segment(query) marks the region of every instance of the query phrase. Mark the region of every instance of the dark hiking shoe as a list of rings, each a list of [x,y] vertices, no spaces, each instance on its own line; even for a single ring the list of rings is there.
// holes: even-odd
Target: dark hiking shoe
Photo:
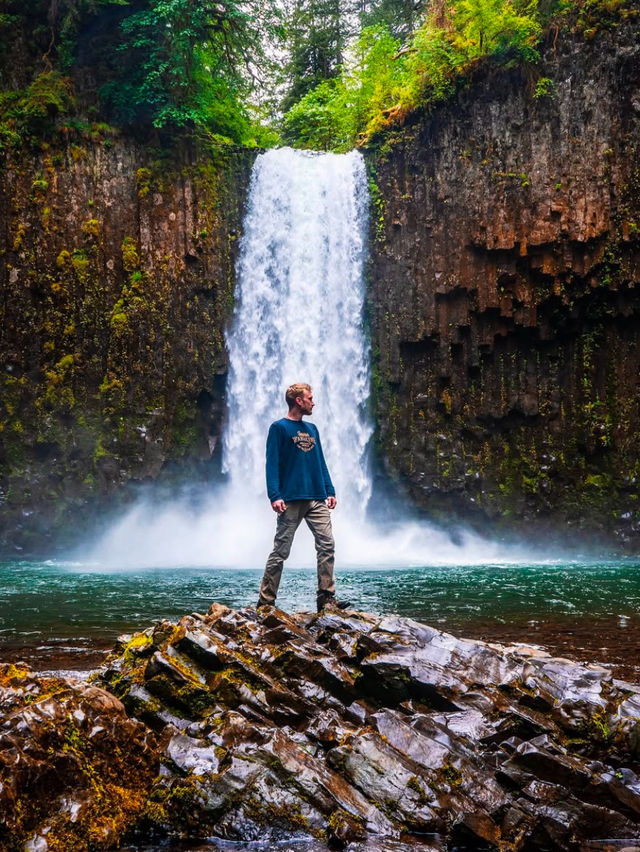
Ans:
[[[274,606],[276,602],[270,602],[265,599],[261,598],[260,596],[256,605],[256,608],[259,608],[267,606]]]
[[[320,614],[325,609],[330,609],[345,610],[351,607],[351,602],[349,601],[336,599],[334,595],[325,594],[317,596],[317,610]]]

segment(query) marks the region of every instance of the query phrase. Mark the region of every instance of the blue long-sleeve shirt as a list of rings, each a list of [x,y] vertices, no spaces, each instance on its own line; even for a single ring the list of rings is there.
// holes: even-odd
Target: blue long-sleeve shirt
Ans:
[[[335,496],[335,490],[329,474],[322,450],[318,429],[314,424],[291,420],[285,417],[271,424],[267,438],[266,457],[266,473],[268,497],[271,502],[282,499],[286,502],[292,500],[324,500],[329,496]]]

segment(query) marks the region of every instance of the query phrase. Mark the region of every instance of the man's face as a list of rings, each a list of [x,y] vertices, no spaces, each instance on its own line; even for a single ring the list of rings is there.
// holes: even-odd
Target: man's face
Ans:
[[[315,404],[313,400],[312,392],[305,390],[302,396],[296,398],[296,402],[298,406],[304,415],[312,415],[312,410]]]

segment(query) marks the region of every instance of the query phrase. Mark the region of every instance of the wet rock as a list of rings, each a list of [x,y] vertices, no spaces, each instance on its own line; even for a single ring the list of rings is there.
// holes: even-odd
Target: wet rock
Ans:
[[[366,828],[361,821],[356,820],[342,809],[338,809],[331,814],[327,824],[327,832],[329,840],[335,845],[341,848],[353,841],[364,840],[367,836]]]
[[[181,734],[176,734],[171,739],[166,748],[166,754],[178,768],[186,772],[192,772],[196,775],[203,775],[209,773],[215,774],[218,770],[219,762],[212,744]]]
[[[460,842],[519,848],[527,832],[540,837],[539,847],[564,848],[569,836],[580,837],[581,823],[633,839],[636,835],[636,764],[627,760],[622,773],[612,732],[619,733],[617,749],[633,723],[637,693],[614,683],[606,669],[552,658],[541,649],[462,640],[409,619],[342,613],[288,615],[277,609],[228,611],[215,607],[196,628],[190,616],[182,619],[169,642],[151,659],[179,669],[168,681],[177,692],[192,659],[221,707],[246,720],[236,730],[210,782],[196,781],[206,805],[208,829],[215,835],[254,839],[261,819],[270,838],[285,830],[285,809],[290,808],[289,832],[307,831],[342,845],[357,841],[358,835],[399,839],[406,832],[430,833]],[[202,757],[202,731],[193,736],[173,735],[172,744],[188,750],[180,756],[183,771]],[[196,703],[187,712],[193,724],[230,724]],[[220,692],[221,675],[235,682],[235,691]],[[171,772],[170,751],[165,747],[165,768]],[[259,787],[261,804],[256,805],[255,792]],[[231,800],[234,829],[227,809]],[[611,764],[601,760],[609,749]]]
[[[64,749],[58,749],[55,768],[68,782],[25,840],[40,844],[54,814],[80,836],[90,824],[103,849],[117,843],[127,828],[146,836],[167,833],[189,840],[204,836],[241,842],[300,843],[307,849],[390,850],[570,850],[601,836],[640,841],[640,784],[637,752],[629,747],[637,736],[640,687],[613,680],[606,669],[549,657],[539,649],[462,640],[412,620],[355,613],[287,614],[275,608],[232,610],[215,604],[207,615],[193,614],[121,641],[97,677],[99,686],[84,685],[83,701],[68,701],[78,690],[65,683],[53,692],[31,676],[7,672],[0,703],[13,721],[8,731],[0,727],[0,766],[30,766],[38,730],[62,731],[69,718],[86,733],[87,749],[119,748],[119,755],[153,746],[154,774],[148,775],[128,820],[97,823],[79,763]],[[15,808],[9,787],[2,787],[2,803]],[[51,758],[43,759],[42,778],[50,778]],[[36,793],[20,773],[23,792]],[[128,724],[132,741],[121,741]]]
[[[126,716],[124,705],[112,694],[97,686],[68,678],[39,677],[23,665],[0,665],[0,706],[2,713],[0,724],[0,849],[67,850],[86,850],[89,836],[95,849],[111,849],[143,812],[159,765],[156,738],[144,724]]]
[[[434,517],[462,517],[483,532],[496,518],[519,534],[553,531],[562,545],[578,526],[580,546],[595,532],[638,553],[639,521],[630,480],[637,456],[638,406],[601,450],[606,421],[637,396],[640,355],[638,232],[630,223],[640,221],[640,195],[629,176],[636,174],[640,114],[630,103],[640,103],[637,7],[634,2],[631,20],[618,19],[611,33],[600,32],[589,42],[560,34],[545,43],[538,68],[555,86],[554,99],[532,98],[523,68],[497,68],[490,62],[440,108],[414,120],[367,150],[384,216],[371,222],[371,275],[368,292],[381,392],[376,397],[375,419],[386,468]],[[592,312],[607,312],[587,374],[575,351],[589,333]],[[578,417],[585,391],[599,404],[596,420]],[[627,344],[628,323],[634,332]]]

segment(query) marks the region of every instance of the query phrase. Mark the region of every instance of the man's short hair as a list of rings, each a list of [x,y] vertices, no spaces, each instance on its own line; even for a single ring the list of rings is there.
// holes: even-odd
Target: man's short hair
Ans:
[[[285,399],[288,405],[289,409],[293,408],[296,403],[296,399],[299,397],[303,397],[305,391],[311,392],[311,386],[306,383],[295,383],[288,387],[285,393]]]

